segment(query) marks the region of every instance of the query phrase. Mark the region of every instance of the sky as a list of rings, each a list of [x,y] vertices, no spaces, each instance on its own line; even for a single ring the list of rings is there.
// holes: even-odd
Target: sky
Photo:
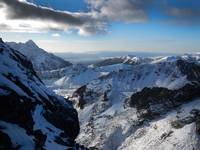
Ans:
[[[9,41],[24,42],[31,39],[44,49],[50,52],[77,52],[100,51],[128,51],[170,53],[191,53],[200,52],[200,0],[0,0],[0,35],[4,41]]]

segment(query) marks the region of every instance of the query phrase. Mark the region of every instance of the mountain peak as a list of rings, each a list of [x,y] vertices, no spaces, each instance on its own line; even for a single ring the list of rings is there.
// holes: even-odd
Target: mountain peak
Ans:
[[[54,70],[67,67],[73,64],[60,58],[50,53],[49,53],[42,49],[37,46],[32,40],[28,40],[27,42],[23,43],[19,43],[11,42],[7,43],[10,47],[16,50],[17,50],[27,57],[32,63],[35,70],[39,71],[50,70]]]
[[[28,43],[35,44],[33,40],[29,40],[25,43]]]
[[[28,40],[29,41],[25,42],[26,45],[35,46],[33,47],[38,47],[33,40]]]

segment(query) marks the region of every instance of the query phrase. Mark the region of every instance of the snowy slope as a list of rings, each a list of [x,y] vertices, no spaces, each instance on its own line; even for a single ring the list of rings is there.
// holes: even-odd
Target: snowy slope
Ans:
[[[40,79],[38,77],[33,69],[32,64],[27,60],[25,56],[16,51],[12,49],[7,45],[0,39],[0,140],[0,149],[12,149],[27,150],[36,149],[59,150],[63,150],[68,148],[75,149],[85,149],[74,142],[74,141],[79,132],[79,125],[78,116],[76,111],[73,107],[70,101],[67,100],[62,97],[58,96],[51,91],[47,89]]]
[[[181,104],[191,102],[189,106],[186,104],[184,109],[190,106],[190,110],[195,109],[200,110],[199,103],[199,99],[195,104],[192,102],[195,97],[200,97],[199,91],[200,67],[192,62],[183,61],[178,59],[168,59],[164,61],[159,59],[155,61],[147,64],[137,65],[121,71],[112,73],[100,80],[98,79],[87,84],[87,89],[81,93],[80,91],[71,99],[77,103],[75,106],[79,109],[79,116],[81,123],[81,131],[77,141],[91,147],[92,146],[102,149],[107,150],[123,149],[150,150],[156,149],[160,150],[177,149],[183,149],[188,150],[199,149],[199,134],[196,130],[197,124],[195,124],[197,117],[179,129],[174,129],[170,124],[169,120],[174,119],[173,115],[178,107],[178,110],[182,109]],[[151,90],[152,87],[157,87],[161,89],[161,93]],[[127,105],[127,102],[136,102],[136,97],[138,102],[133,106]],[[189,111],[186,115],[185,121],[190,114]],[[135,78],[132,82],[128,77]],[[107,96],[107,100],[105,100],[105,92]],[[140,93],[137,97],[136,92]],[[143,88],[147,88],[147,90],[142,90]],[[158,127],[154,127],[156,123]]]
[[[200,96],[199,90],[200,77],[199,54],[186,54],[181,56],[160,57],[152,58],[137,58],[133,56],[111,58],[98,65],[83,66],[77,65],[71,66],[68,71],[62,71],[62,77],[56,79],[56,74],[53,79],[48,81],[48,85],[57,93],[70,99],[78,110],[81,128],[77,141],[90,147],[94,147],[105,150],[127,149],[146,150],[156,149],[160,150],[177,149],[193,150],[193,148],[198,150],[199,146],[199,134],[196,130],[196,121],[197,117],[185,125],[180,129],[174,129],[170,124],[169,120],[173,119],[177,109],[182,109],[182,104],[187,103],[183,107],[191,110],[195,108],[200,109],[198,99],[195,104],[191,101]],[[138,109],[142,106],[138,104],[144,102],[138,98],[138,103],[131,105],[130,104],[135,101],[136,93],[141,97],[147,100],[142,110]],[[156,115],[148,112],[151,110],[158,110]],[[152,94],[157,93],[156,88],[162,92],[157,96]],[[189,110],[185,115],[186,118],[191,115]],[[154,129],[155,124],[158,124],[158,130]],[[176,98],[176,94],[180,95]],[[156,136],[149,136],[154,134]],[[187,89],[189,94],[186,93]],[[149,97],[152,101],[148,100]],[[164,129],[166,125],[166,131]]]
[[[59,57],[56,56],[52,54],[47,52],[40,48],[31,40],[30,40],[25,43],[19,43],[11,42],[7,42],[8,45],[14,49],[17,50],[28,58],[32,62],[33,66],[36,71],[40,71],[51,70],[60,69],[71,65],[71,63],[64,60]]]
[[[178,88],[182,86],[188,82],[185,75],[181,74],[180,70],[176,64],[176,61],[163,61],[162,58],[156,58],[151,61],[145,61],[151,59],[144,59],[140,60],[137,64],[126,64],[122,63],[100,67],[77,65],[72,66],[63,71],[63,70],[45,73],[43,77],[53,76],[54,80],[51,80],[55,83],[48,82],[48,85],[53,85],[53,87],[59,89],[59,88],[64,89],[76,89],[81,86],[85,85],[92,90],[104,92],[110,89],[114,92],[116,92],[120,94],[124,92],[131,92],[138,91],[146,87],[151,87],[155,86],[162,87],[166,87],[172,89]],[[136,60],[135,56],[133,59]],[[129,59],[132,60],[132,58]]]
[[[180,68],[177,64],[178,59],[187,62],[195,63],[199,64],[199,60],[200,54],[192,55],[187,54],[182,56],[165,57],[149,58],[139,58],[127,56],[128,57],[121,57],[125,60],[129,62],[135,60],[136,63],[127,64],[123,62],[115,64],[102,66],[101,67],[93,66],[75,65],[63,70],[59,70],[51,72],[47,72],[42,75],[44,77],[54,78],[54,86],[66,88],[76,88],[84,85],[88,85],[92,89],[102,89],[102,87],[109,86],[113,84],[112,88],[118,89],[118,91],[124,91],[129,92],[138,91],[146,87],[165,87],[171,89],[175,89],[181,87],[187,83],[188,81],[185,74],[181,72]]]
[[[146,124],[142,125],[140,128],[135,131],[135,133],[128,136],[121,146],[119,148],[120,150],[124,149],[129,150],[137,149],[138,150],[154,150],[155,148],[158,150],[194,150],[192,149],[198,150],[200,147],[199,137],[199,133],[196,130],[196,128],[197,124],[195,124],[195,120],[191,121],[190,123],[186,124],[179,128],[177,128],[173,127],[172,123],[175,121],[183,119],[188,120],[192,118],[193,117],[192,110],[199,110],[200,108],[200,99],[196,99],[196,100],[187,104],[185,104],[177,109],[170,112],[158,119],[151,121],[148,125]]]

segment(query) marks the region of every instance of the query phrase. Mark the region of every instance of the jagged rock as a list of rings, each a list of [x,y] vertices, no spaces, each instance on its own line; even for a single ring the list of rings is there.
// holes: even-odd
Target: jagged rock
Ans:
[[[78,108],[83,109],[85,104],[86,104],[86,102],[84,98],[85,94],[86,94],[86,90],[87,86],[85,85],[79,88],[73,93],[73,97],[77,97],[77,99],[76,103],[77,107],[80,107]]]
[[[178,129],[184,127],[184,123],[180,120],[175,120],[171,122],[171,126],[176,129]]]
[[[11,141],[8,135],[0,131],[0,149],[3,149],[1,150],[6,149],[13,149]],[[1,130],[1,125],[0,128]]]
[[[199,135],[200,135],[200,119],[199,117],[196,121],[196,130]]]
[[[196,131],[198,134],[199,136],[200,134],[200,110],[196,109],[194,109],[189,113],[192,115],[183,118],[174,120],[171,122],[171,126],[176,129],[179,129],[184,127],[184,126],[192,123],[195,122],[196,127]]]
[[[190,113],[194,116],[195,120],[194,118],[196,126],[196,131],[198,134],[199,136],[200,134],[200,110],[198,109],[193,109]]]
[[[82,86],[76,90],[73,94],[73,96],[78,96],[83,97],[86,91],[87,86],[85,85]]]
[[[47,135],[44,135],[41,130],[36,130],[36,132],[35,130],[33,134],[34,136],[36,141],[34,142],[36,142],[35,149],[44,149],[43,145],[44,145],[47,138]]]
[[[143,90],[132,95],[129,101],[129,105],[132,107],[136,107],[138,111],[138,114],[143,117],[150,118],[161,113],[166,112],[166,111],[175,107],[179,106],[184,103],[194,99],[195,98],[200,97],[200,92],[199,94],[200,89],[200,85],[196,84],[198,83],[195,83],[191,84],[187,84],[183,87],[177,90],[170,90],[166,88],[157,87],[149,88],[144,88]]]
[[[200,82],[200,66],[193,62],[188,62],[181,59],[180,59],[178,60],[177,61],[177,65],[179,68],[182,74],[186,75],[188,80],[193,81]]]
[[[100,99],[103,93],[99,93],[95,92],[91,89],[88,89],[86,85],[84,85],[82,86],[75,91],[72,95],[72,97],[70,97],[70,100],[74,103],[75,107],[82,109],[84,109],[85,105],[93,102],[98,99]]]
[[[170,134],[173,134],[173,131],[168,131],[170,132],[164,133],[162,134],[160,138],[162,139],[160,140],[164,140],[172,135]]]
[[[107,94],[107,92],[104,92],[102,100],[103,101],[105,102],[109,100]]]
[[[195,121],[196,119],[195,120],[196,116],[195,117],[193,116],[189,116],[187,117],[186,117],[182,119],[178,119],[171,122],[171,126],[177,129],[184,127],[186,124],[189,124]]]

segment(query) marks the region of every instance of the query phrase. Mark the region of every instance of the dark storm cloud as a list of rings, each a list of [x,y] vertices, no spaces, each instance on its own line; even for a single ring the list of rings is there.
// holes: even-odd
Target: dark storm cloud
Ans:
[[[18,0],[1,0],[0,2],[6,5],[7,9],[7,17],[10,19],[35,19],[48,20],[57,22],[64,23],[71,25],[76,25],[78,26],[83,24],[84,23],[82,19],[81,21],[81,16],[75,15],[67,12],[55,11],[55,10],[43,7],[40,7],[29,3],[17,1]]]

